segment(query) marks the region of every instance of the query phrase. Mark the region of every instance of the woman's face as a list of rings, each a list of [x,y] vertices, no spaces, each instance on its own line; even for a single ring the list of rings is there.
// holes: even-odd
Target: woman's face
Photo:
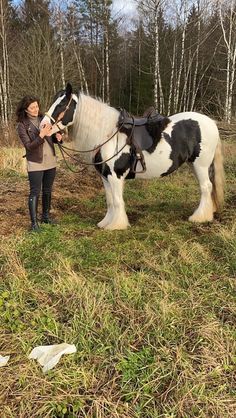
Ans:
[[[26,113],[30,115],[31,116],[38,116],[39,112],[39,107],[38,102],[34,102],[30,104],[26,110]]]

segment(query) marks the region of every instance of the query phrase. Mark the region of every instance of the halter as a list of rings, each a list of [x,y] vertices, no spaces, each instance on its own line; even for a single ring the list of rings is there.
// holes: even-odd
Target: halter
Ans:
[[[66,106],[64,111],[60,112],[56,120],[47,112],[45,113],[45,117],[46,116],[52,121],[54,125],[56,125],[59,130],[60,131],[61,131],[60,126],[58,124],[63,118],[65,114],[69,108],[72,100],[72,94],[70,98],[70,99],[67,105]]]

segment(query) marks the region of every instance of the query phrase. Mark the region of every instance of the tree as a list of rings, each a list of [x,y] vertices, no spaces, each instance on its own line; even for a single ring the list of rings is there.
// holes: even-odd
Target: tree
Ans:
[[[9,50],[9,42],[10,22],[13,12],[13,10],[10,2],[6,0],[0,0],[0,37],[1,41],[0,48],[1,52],[0,67],[0,98],[1,120],[1,124],[3,129],[3,133],[6,139],[8,139],[9,133],[9,120],[11,113],[10,90]]]
[[[77,10],[74,5],[69,5],[67,12],[67,16],[66,21],[68,29],[68,36],[75,60],[75,63],[71,63],[71,65],[75,65],[75,67],[78,71],[78,75],[76,77],[76,83],[79,81],[79,86],[81,91],[89,94],[89,91],[85,68],[82,57],[82,48],[80,36],[80,18]],[[79,76],[79,80],[78,79]]]
[[[18,48],[14,52],[15,54],[14,59],[17,64],[14,70],[15,76],[18,80],[18,89],[17,93],[18,98],[30,92],[39,96],[42,102],[42,108],[47,107],[50,102],[53,95],[61,84],[60,49],[56,40],[54,28],[52,27],[50,17],[51,19],[50,3],[46,0],[26,0],[20,5],[19,12],[22,30],[18,42]]]
[[[227,60],[226,69],[226,74],[225,109],[224,114],[225,120],[229,123],[231,122],[232,112],[233,89],[235,82],[236,58],[236,7],[235,0],[230,0],[229,4],[225,4],[221,1],[219,1],[219,9],[220,23],[223,35],[226,51],[226,62]]]
[[[141,0],[139,3],[139,10],[141,14],[147,17],[147,25],[149,29],[151,37],[153,41],[153,50],[154,54],[153,65],[153,74],[154,96],[154,103],[155,107],[159,109],[160,112],[163,112],[165,107],[164,98],[163,88],[162,83],[161,64],[160,59],[160,45],[161,29],[164,24],[163,13],[163,9],[165,2],[164,0]]]
[[[88,74],[89,74],[88,82],[93,94],[101,96],[103,100],[110,101],[110,37],[112,24],[111,15],[111,8],[112,0],[75,0],[74,3],[77,15],[80,15],[80,40],[81,44],[87,47]]]

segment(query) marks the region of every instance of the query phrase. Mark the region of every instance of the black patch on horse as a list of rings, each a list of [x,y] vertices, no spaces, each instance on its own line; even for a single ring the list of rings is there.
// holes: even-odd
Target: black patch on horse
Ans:
[[[65,126],[70,122],[73,120],[73,116],[75,111],[76,105],[77,104],[75,100],[72,100],[68,110],[65,113],[62,119],[62,122],[64,126]]]
[[[61,121],[65,127],[69,122],[71,122],[73,120],[73,116],[76,106],[76,101],[72,99],[72,100],[68,109],[65,111],[67,104],[68,106],[70,99],[71,98],[69,98],[65,96],[61,101],[55,108],[52,114],[52,117],[55,121],[62,112],[66,111],[64,115]],[[57,97],[60,97],[60,93],[59,96]]]
[[[119,159],[117,159],[114,165],[114,170],[118,178],[122,177],[125,172],[131,167],[131,155],[128,153],[123,153]],[[101,176],[106,178],[109,176],[107,175],[112,175],[110,168],[107,163],[102,163],[102,158],[100,149],[96,154],[93,160],[94,163],[96,163],[95,166],[96,170],[100,173]],[[130,170],[126,177],[126,179],[131,179],[135,178],[135,173],[131,172]],[[100,163],[101,161],[101,164],[97,164]]]
[[[170,122],[170,120],[168,117],[164,117],[158,114],[157,114],[152,117],[150,116],[148,119],[147,123],[146,128],[148,132],[151,136],[153,140],[152,144],[147,150],[150,154],[154,152],[159,141],[160,141],[162,132],[167,126]]]
[[[65,95],[65,90],[61,90],[59,91],[55,94],[55,95],[53,99],[53,103],[60,97],[64,95]]]
[[[96,154],[93,159],[93,162],[96,163],[95,166],[96,170],[100,173],[100,175],[106,178],[110,175],[112,174],[109,167],[106,163],[102,163],[103,159],[102,161],[101,151],[99,150]],[[97,164],[100,163],[102,164]]]
[[[122,177],[127,170],[131,168],[132,164],[132,157],[131,153],[122,153],[122,154],[115,162],[114,166],[114,170],[118,178]],[[134,178],[136,174],[129,172],[126,178]]]
[[[170,156],[170,158],[173,162],[171,166],[166,173],[163,173],[162,176],[165,176],[173,172],[185,162],[189,162],[193,163],[200,153],[201,133],[200,128],[198,122],[191,119],[176,122],[173,127],[171,134],[171,136],[163,131],[163,135],[165,139],[170,145],[172,150]]]

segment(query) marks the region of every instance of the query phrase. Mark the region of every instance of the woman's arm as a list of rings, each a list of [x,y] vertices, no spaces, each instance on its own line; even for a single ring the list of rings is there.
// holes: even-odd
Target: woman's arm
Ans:
[[[31,140],[27,132],[27,130],[24,124],[23,123],[19,123],[17,129],[19,137],[23,144],[26,149],[30,151],[35,149],[44,143],[44,137],[48,135],[50,135],[50,131],[51,127],[47,125],[41,129],[38,136],[33,140]]]

